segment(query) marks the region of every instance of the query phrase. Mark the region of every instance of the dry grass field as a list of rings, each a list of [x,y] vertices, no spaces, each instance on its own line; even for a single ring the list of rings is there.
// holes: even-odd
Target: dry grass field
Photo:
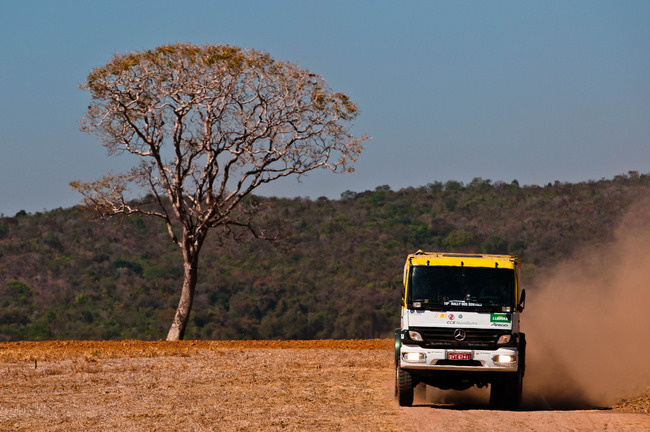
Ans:
[[[204,431],[219,430],[230,431],[301,430],[397,431],[397,412],[392,400],[392,387],[385,385],[392,380],[392,340],[370,340],[366,341],[339,341],[281,342],[277,341],[229,342],[29,342],[0,344],[0,431]]]
[[[625,400],[612,410],[563,412],[529,409],[522,412],[500,412],[474,405],[456,407],[429,401],[418,401],[418,408],[399,408],[393,399],[393,340],[323,341],[194,341],[172,342],[109,341],[99,342],[34,342],[0,343],[0,431],[386,431],[413,430],[462,430],[492,426],[491,430],[585,430],[602,428],[638,431],[650,426],[648,394]]]

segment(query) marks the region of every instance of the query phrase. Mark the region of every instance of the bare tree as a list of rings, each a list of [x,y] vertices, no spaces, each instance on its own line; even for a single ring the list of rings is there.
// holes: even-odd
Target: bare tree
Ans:
[[[362,149],[361,142],[368,137],[353,137],[347,129],[360,111],[344,94],[332,92],[321,77],[290,63],[277,60],[265,53],[228,46],[197,46],[189,44],[164,45],[147,51],[114,56],[108,64],[92,70],[82,88],[91,92],[92,100],[84,119],[82,130],[98,135],[110,155],[128,153],[139,157],[137,165],[127,173],[117,175],[111,174],[90,183],[75,181],[70,184],[83,195],[85,204],[104,217],[139,214],[157,217],[165,221],[170,238],[181,248],[184,264],[184,276],[180,300],[166,340],[183,339],[191,310],[197,279],[199,254],[210,229],[225,237],[235,227],[245,227],[261,237],[265,233],[250,223],[257,208],[244,205],[254,190],[262,185],[287,176],[299,176],[317,168],[327,168],[335,172],[348,172]],[[126,197],[132,185],[149,191],[154,199],[147,201],[129,201]]]

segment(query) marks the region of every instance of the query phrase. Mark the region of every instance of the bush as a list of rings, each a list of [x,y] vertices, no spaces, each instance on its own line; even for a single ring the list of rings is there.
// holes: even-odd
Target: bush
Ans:
[[[446,250],[452,251],[464,247],[473,245],[475,241],[474,236],[471,232],[466,231],[462,229],[457,229],[448,234],[442,241],[442,247]]]

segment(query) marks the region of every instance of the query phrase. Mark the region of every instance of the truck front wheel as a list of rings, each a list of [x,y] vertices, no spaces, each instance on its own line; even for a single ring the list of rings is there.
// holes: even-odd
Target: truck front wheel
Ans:
[[[396,395],[400,406],[412,406],[413,402],[414,389],[413,380],[412,374],[408,371],[401,368],[398,365],[396,368]]]
[[[523,382],[523,372],[521,368],[517,373],[504,373],[500,379],[491,383],[490,400],[490,406],[494,409],[500,409],[513,410],[518,408],[521,401]]]

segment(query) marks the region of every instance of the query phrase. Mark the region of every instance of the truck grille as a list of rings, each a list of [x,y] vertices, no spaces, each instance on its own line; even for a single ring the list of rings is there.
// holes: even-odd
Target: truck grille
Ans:
[[[510,333],[508,331],[485,329],[464,329],[466,333],[466,338],[462,341],[457,341],[454,337],[455,328],[438,328],[416,327],[411,327],[410,330],[417,331],[423,337],[423,342],[419,342],[420,346],[434,348],[496,348],[497,341],[501,335]]]

